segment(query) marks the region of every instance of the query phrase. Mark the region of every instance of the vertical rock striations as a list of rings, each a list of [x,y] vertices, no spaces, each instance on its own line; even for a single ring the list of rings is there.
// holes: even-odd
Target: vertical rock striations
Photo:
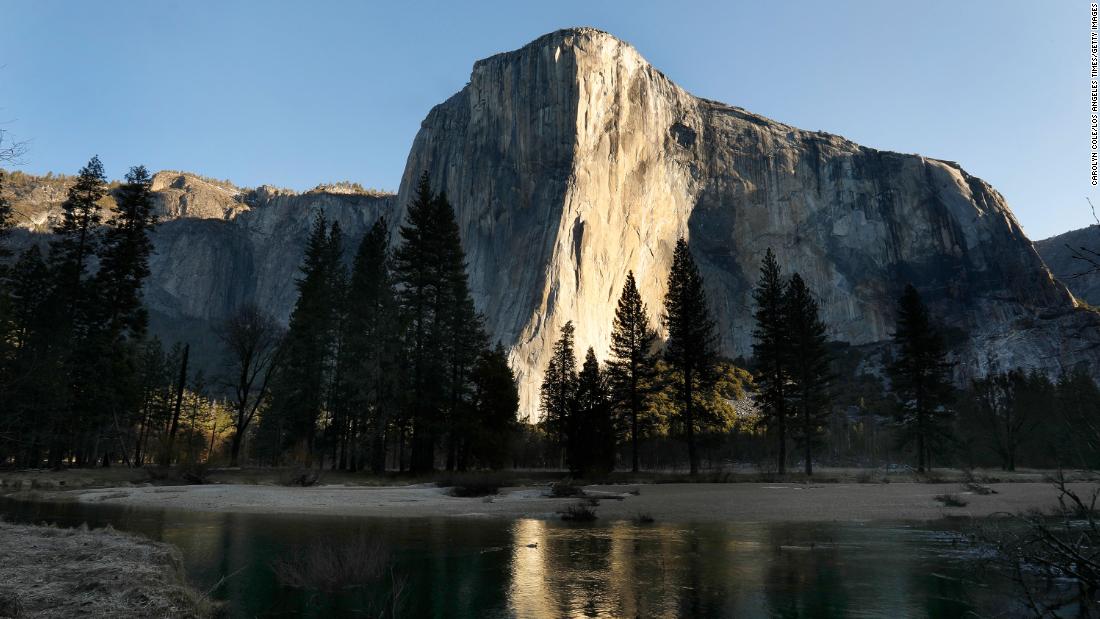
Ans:
[[[582,27],[548,34],[520,49],[477,62],[467,87],[430,112],[412,146],[397,203],[404,206],[420,173],[425,170],[455,205],[468,255],[474,296],[494,336],[511,345],[526,412],[533,412],[543,366],[561,324],[574,320],[578,350],[592,345],[601,357],[607,354],[612,313],[627,270],[633,270],[654,322],[658,321],[673,245],[680,234],[688,237],[706,280],[726,355],[749,354],[751,285],[766,247],[773,247],[787,272],[799,271],[819,296],[833,338],[865,345],[890,338],[895,299],[904,283],[911,280],[959,337],[961,372],[977,372],[990,362],[1044,368],[1051,371],[1096,358],[1096,338],[1076,335],[1097,325],[1092,316],[1079,313],[1064,287],[1053,280],[997,191],[953,163],[865,148],[835,135],[800,130],[736,108],[690,95],[648,64],[631,46],[601,31]]]

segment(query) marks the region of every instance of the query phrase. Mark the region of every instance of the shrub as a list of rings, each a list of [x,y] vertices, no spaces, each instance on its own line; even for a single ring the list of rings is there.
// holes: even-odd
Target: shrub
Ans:
[[[935,500],[943,504],[944,507],[965,507],[968,503],[958,495],[954,494],[940,494],[935,497]]]
[[[209,481],[210,469],[205,463],[190,463],[169,467],[158,466],[144,469],[151,483],[173,483],[204,484]]]
[[[322,471],[314,469],[303,467],[298,468],[285,470],[281,472],[278,478],[278,484],[285,486],[308,487],[316,485],[320,480]]]
[[[504,485],[502,476],[497,473],[465,473],[454,475],[436,482],[439,486],[450,487],[449,495],[456,497],[485,497],[498,494],[500,487]]]
[[[584,491],[582,487],[575,485],[571,481],[555,482],[550,485],[549,496],[553,498],[568,498],[584,496]]]
[[[180,478],[187,483],[196,484],[204,484],[208,482],[211,470],[208,465],[204,463],[191,463],[178,465],[178,473]]]
[[[561,515],[562,520],[578,522],[590,522],[596,520],[597,516],[595,510],[591,507],[583,502],[579,502],[569,506]]]
[[[378,539],[360,535],[352,539],[339,542],[325,542],[294,550],[286,556],[272,561],[271,568],[280,584],[289,588],[310,589],[330,592],[374,582],[390,572],[391,564],[391,554],[387,546]]]

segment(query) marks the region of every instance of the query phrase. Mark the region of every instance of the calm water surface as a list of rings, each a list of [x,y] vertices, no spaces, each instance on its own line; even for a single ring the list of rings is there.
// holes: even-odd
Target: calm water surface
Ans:
[[[541,520],[417,519],[203,513],[129,508],[106,505],[31,503],[0,498],[0,514],[12,521],[115,527],[174,544],[181,549],[190,578],[204,591],[226,578],[212,596],[227,602],[233,616],[367,616],[376,611],[390,581],[331,594],[280,587],[271,568],[272,560],[297,555],[313,544],[338,544],[368,535],[383,538],[393,551],[393,572],[406,582],[402,616],[421,617],[942,617],[1011,613],[1014,595],[1007,585],[986,586],[973,552],[950,525],[758,523],[637,524],[621,521],[581,525]]]

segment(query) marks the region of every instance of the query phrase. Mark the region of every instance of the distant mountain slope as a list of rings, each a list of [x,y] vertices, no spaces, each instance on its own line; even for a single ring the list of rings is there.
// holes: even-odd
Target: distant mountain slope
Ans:
[[[1063,282],[1075,296],[1094,306],[1100,306],[1100,273],[1086,273],[1089,269],[1089,265],[1081,260],[1074,259],[1070,248],[1085,247],[1100,253],[1100,225],[1092,225],[1085,228],[1071,231],[1035,242],[1035,246],[1043,260],[1056,278]]]
[[[574,321],[579,352],[592,345],[600,359],[606,358],[614,309],[627,272],[632,269],[654,325],[659,326],[672,250],[678,236],[688,237],[706,284],[724,355],[751,356],[752,286],[766,248],[773,247],[786,273],[799,272],[819,298],[830,338],[881,349],[893,329],[896,299],[907,282],[915,284],[951,335],[959,379],[983,374],[990,366],[1036,368],[1053,375],[1077,366],[1100,368],[1100,316],[1078,306],[1064,285],[1053,278],[998,191],[952,162],[867,148],[835,135],[798,129],[736,107],[692,96],[647,62],[632,46],[598,29],[578,28],[549,33],[519,49],[476,62],[467,86],[428,113],[412,145],[398,196],[378,194],[339,184],[299,194],[264,186],[253,190],[187,173],[158,173],[154,183],[160,217],[146,295],[156,331],[166,337],[211,340],[211,327],[242,301],[255,301],[285,322],[296,298],[295,281],[312,215],[318,211],[341,224],[352,247],[379,214],[399,223],[418,177],[426,170],[435,189],[446,191],[455,209],[469,265],[471,290],[493,340],[505,344],[520,381],[523,413],[537,416],[538,389],[551,346],[565,321]],[[45,178],[16,187],[21,226],[42,233],[55,217],[66,181]],[[1052,256],[1057,273],[1069,268]]]

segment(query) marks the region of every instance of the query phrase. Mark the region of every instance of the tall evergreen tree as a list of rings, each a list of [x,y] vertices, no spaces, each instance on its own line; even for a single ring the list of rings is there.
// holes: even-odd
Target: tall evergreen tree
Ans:
[[[918,472],[925,472],[933,445],[947,438],[947,425],[953,415],[948,406],[952,400],[953,389],[949,380],[951,365],[947,360],[944,342],[917,290],[909,283],[898,301],[896,328],[893,336],[895,358],[889,368],[893,393],[898,402],[897,419],[902,432],[901,439],[903,444],[915,443],[918,456]]]
[[[439,240],[436,202],[426,171],[420,179],[413,199],[407,208],[406,221],[399,229],[401,241],[394,254],[394,276],[397,283],[403,319],[408,331],[405,338],[409,368],[405,391],[406,413],[412,428],[412,450],[410,468],[418,473],[434,469],[434,451],[447,395],[446,368],[443,362],[443,317],[437,313],[444,304],[444,284],[442,280],[442,259]]]
[[[448,469],[459,466],[463,441],[473,423],[470,405],[472,369],[485,346],[486,338],[470,294],[464,254],[454,212],[445,194],[433,195],[426,172],[420,180],[414,197],[407,209],[406,222],[400,229],[401,244],[394,255],[394,275],[401,304],[409,369],[405,400],[413,430],[411,468],[416,473],[434,469],[436,447],[440,438],[446,437]]]
[[[636,473],[639,468],[639,457],[638,448],[641,414],[648,408],[650,398],[655,388],[656,370],[656,357],[654,353],[655,331],[650,327],[645,306],[638,291],[632,271],[629,271],[617,306],[612,328],[610,356],[607,371],[613,402],[630,435],[632,459],[631,470]]]
[[[379,218],[364,237],[356,253],[346,299],[347,308],[346,331],[344,346],[348,369],[346,375],[352,400],[352,409],[357,411],[356,432],[362,435],[366,444],[360,447],[358,457],[351,467],[356,469],[367,466],[375,473],[385,472],[385,449],[387,432],[396,419],[400,372],[401,340],[396,294],[389,269],[388,226],[385,218]]]
[[[7,274],[7,282],[11,329],[8,342],[11,349],[4,364],[0,398],[9,405],[5,407],[11,427],[20,428],[13,436],[24,446],[22,462],[24,466],[36,468],[40,466],[40,450],[48,448],[54,441],[55,419],[67,404],[66,375],[62,357],[51,347],[55,342],[55,328],[50,315],[45,309],[52,293],[50,271],[38,246],[32,245],[25,249]]]
[[[554,442],[564,455],[568,446],[570,425],[576,398],[577,378],[574,348],[574,327],[570,320],[562,327],[560,339],[554,345],[541,388],[540,395],[540,411],[542,418],[542,424]]]
[[[677,377],[682,422],[688,445],[691,476],[697,474],[699,461],[695,437],[697,423],[696,394],[709,390],[714,380],[714,367],[717,360],[715,326],[710,314],[702,279],[686,241],[681,236],[676,245],[665,298],[663,320],[668,333],[664,355]]]
[[[53,282],[48,303],[43,308],[54,325],[52,337],[43,340],[39,354],[42,359],[50,358],[49,365],[62,367],[67,379],[59,389],[66,401],[53,412],[51,423],[52,444],[49,457],[51,466],[57,469],[68,451],[73,454],[76,465],[87,465],[90,455],[86,448],[95,441],[90,436],[99,422],[97,410],[103,399],[101,391],[104,386],[100,372],[102,368],[93,332],[98,325],[96,290],[91,284],[89,269],[98,248],[102,218],[100,201],[106,194],[106,182],[103,167],[98,157],[93,157],[81,171],[62,205],[62,220],[55,228],[49,257]]]
[[[149,274],[148,260],[152,250],[152,244],[148,233],[153,224],[152,213],[151,177],[142,165],[130,169],[117,194],[117,208],[107,227],[99,255],[100,266],[95,279],[96,292],[102,300],[99,313],[105,329],[112,339],[127,335],[140,339],[144,334],[147,323],[147,314],[141,299],[142,282]]]
[[[51,243],[50,259],[55,273],[57,294],[61,303],[60,310],[71,320],[77,317],[77,304],[82,297],[86,287],[85,279],[90,261],[98,249],[99,229],[102,219],[100,202],[106,194],[106,180],[103,167],[98,157],[94,156],[80,171],[75,182],[70,188],[66,200],[61,204],[62,220],[54,230],[55,239]]]
[[[261,419],[261,425],[266,425],[265,436],[276,454],[295,441],[299,442],[307,464],[311,464],[315,448],[318,423],[325,409],[330,376],[334,326],[338,304],[338,291],[333,288],[335,270],[342,267],[336,259],[341,254],[339,228],[331,229],[323,214],[318,214],[315,218],[296,285],[300,296],[291,315],[287,334],[283,341],[281,370],[273,390],[270,414]]]
[[[482,318],[476,311],[469,287],[466,261],[453,208],[444,193],[440,193],[435,200],[442,272],[442,296],[438,314],[443,322],[443,348],[446,360],[446,382],[447,386],[445,416],[447,435],[447,470],[465,469],[468,455],[467,438],[475,432],[479,421],[470,403],[473,388],[472,373],[477,360],[487,348],[487,339],[482,324]]]
[[[13,317],[11,283],[9,275],[11,267],[8,263],[13,254],[7,244],[9,234],[13,224],[12,218],[13,212],[9,202],[3,191],[4,172],[0,169],[0,400],[8,401],[7,386],[11,379],[11,364],[14,358],[15,346],[13,340],[16,325]]]
[[[474,391],[473,407],[476,412],[478,423],[471,436],[470,456],[479,463],[492,469],[500,469],[506,465],[510,441],[516,431],[519,394],[514,374],[508,362],[507,355],[502,345],[498,343],[496,347],[483,353],[474,369],[473,375]]]
[[[819,306],[799,274],[794,273],[784,294],[784,320],[787,330],[788,353],[787,365],[789,369],[790,381],[786,394],[789,399],[790,410],[794,416],[794,439],[802,447],[806,474],[812,475],[813,448],[820,443],[828,420],[829,392],[832,375],[829,352],[827,348],[826,327],[820,317]]]
[[[148,259],[153,247],[148,233],[153,224],[152,213],[151,178],[143,166],[132,167],[116,194],[116,209],[106,226],[98,253],[99,267],[92,281],[93,290],[88,297],[94,300],[92,313],[95,325],[88,333],[83,352],[84,363],[94,363],[97,369],[93,382],[99,409],[92,413],[101,430],[112,436],[107,445],[117,445],[124,459],[128,460],[128,455],[121,445],[123,428],[140,408],[141,389],[138,367],[139,359],[138,342],[146,335],[147,315],[141,296],[144,280],[149,274]],[[171,448],[163,456],[166,464],[171,457]],[[104,465],[109,463],[110,450],[105,454]]]
[[[753,333],[753,352],[756,369],[755,382],[757,389],[757,400],[762,409],[761,422],[775,438],[777,445],[777,470],[781,475],[786,473],[788,420],[789,410],[787,386],[790,379],[789,358],[789,334],[786,322],[784,297],[786,288],[780,267],[772,251],[769,247],[761,265],[760,276],[752,293],[756,306],[754,314],[755,326]]]
[[[1056,406],[1059,430],[1058,439],[1053,447],[1055,462],[1059,467],[1067,465],[1094,469],[1100,467],[1100,389],[1087,368],[1079,367],[1060,376],[1056,386]]]
[[[615,437],[609,389],[594,352],[590,346],[577,379],[575,412],[571,420],[570,445],[570,468],[576,474],[584,476],[594,473],[605,473],[614,469],[615,455]]]

